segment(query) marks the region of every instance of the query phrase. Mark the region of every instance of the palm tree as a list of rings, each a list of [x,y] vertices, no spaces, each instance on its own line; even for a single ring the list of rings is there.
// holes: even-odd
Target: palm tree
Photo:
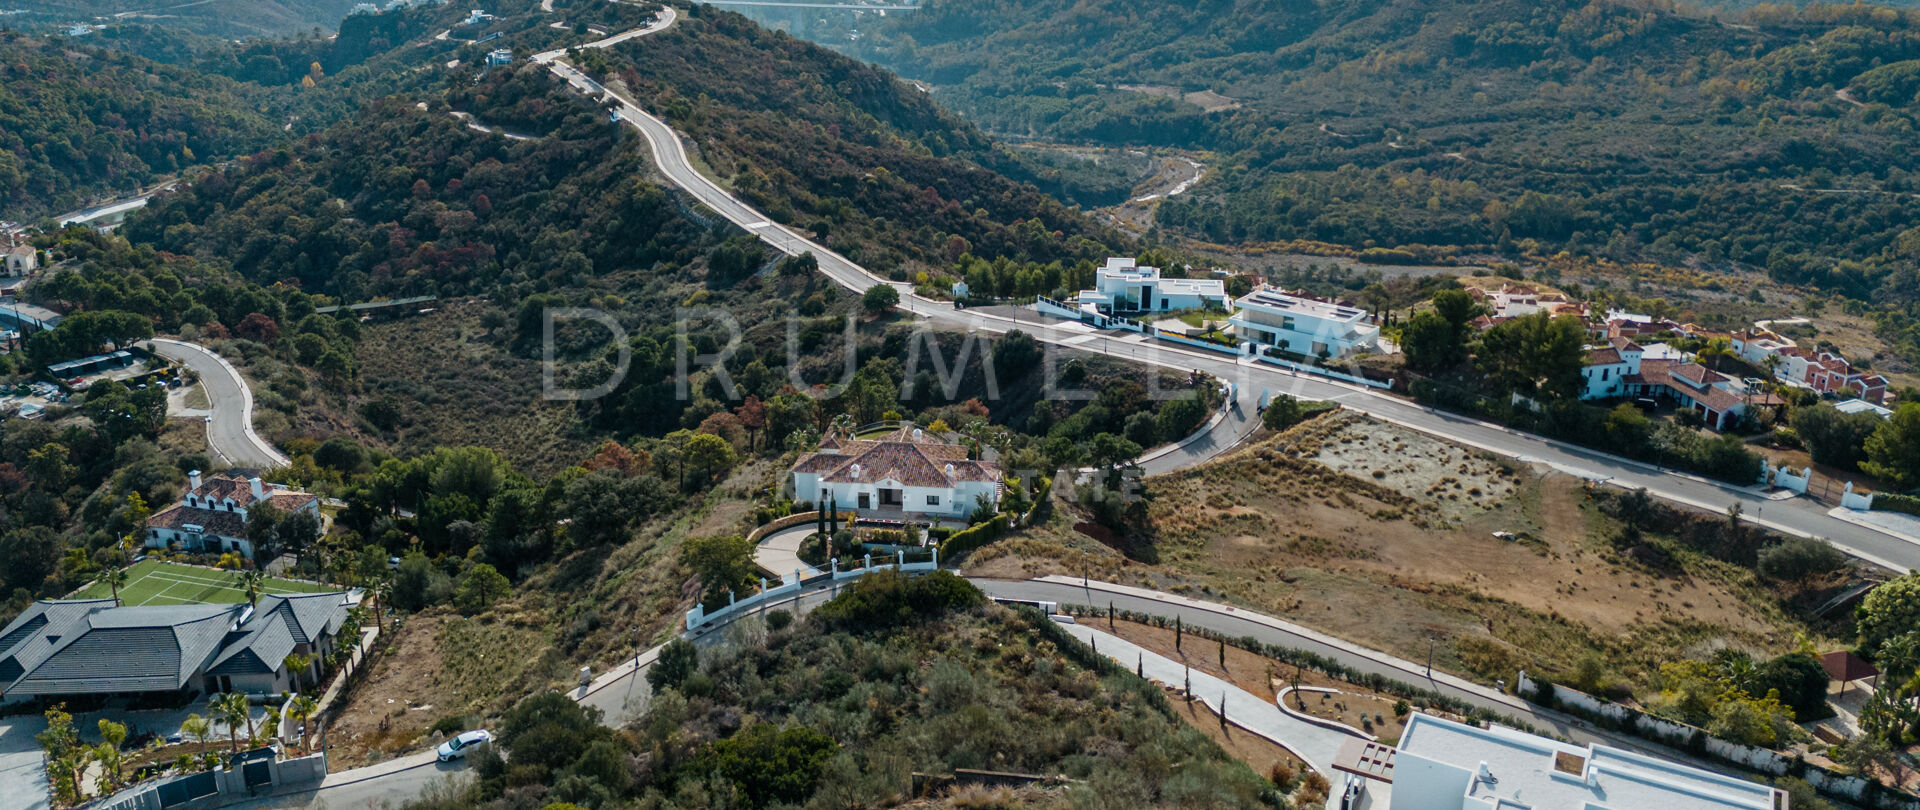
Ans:
[[[385,635],[384,619],[387,614],[393,586],[390,578],[382,577],[373,588],[374,605],[374,613],[376,620],[376,626],[381,634]]]
[[[234,752],[238,752],[237,731],[242,722],[247,726],[250,742],[253,734],[253,723],[247,698],[243,693],[224,693],[216,696],[210,704],[210,708],[228,728],[231,747]]]
[[[183,734],[203,744],[212,736],[212,722],[196,713],[188,716],[182,723],[180,729]]]
[[[124,568],[116,566],[104,574],[103,581],[110,587],[116,606],[120,605],[119,591],[128,584],[129,578],[128,572]]]
[[[257,605],[258,599],[265,583],[265,574],[257,568],[242,572],[239,578],[241,587],[246,593],[249,605]]]
[[[306,751],[309,734],[308,724],[318,707],[317,701],[311,697],[304,695],[300,695],[293,698],[289,709],[289,718],[299,724],[300,734],[300,747],[302,751]]]
[[[302,692],[304,677],[314,660],[314,656],[294,653],[287,655],[283,662],[293,680],[294,692]]]

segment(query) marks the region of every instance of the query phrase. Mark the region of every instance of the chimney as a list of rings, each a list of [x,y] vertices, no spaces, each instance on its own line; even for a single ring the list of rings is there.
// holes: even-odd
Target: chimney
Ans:
[[[264,500],[266,496],[264,490],[262,480],[256,476],[249,479],[252,496],[255,500]]]
[[[189,477],[190,491],[198,491],[202,485],[202,474],[200,470],[195,469],[189,472]]]

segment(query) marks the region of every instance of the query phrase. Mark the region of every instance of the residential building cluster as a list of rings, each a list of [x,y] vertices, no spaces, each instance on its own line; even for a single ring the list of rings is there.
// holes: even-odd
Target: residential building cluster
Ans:
[[[1327,360],[1380,349],[1378,319],[1362,308],[1300,292],[1263,286],[1237,299],[1230,298],[1221,279],[1167,278],[1160,268],[1138,265],[1134,258],[1109,258],[1104,266],[1096,270],[1095,288],[1077,292],[1069,307],[1094,316],[1138,317],[1188,310],[1211,310],[1229,314],[1228,322],[1234,339],[1243,342],[1243,350],[1278,350]],[[960,298],[966,290],[958,284],[953,293]]]
[[[1781,398],[1761,388],[1757,380],[1735,378],[1712,370],[1660,343],[1645,347],[1626,337],[1612,338],[1607,345],[1590,349],[1583,372],[1585,384],[1580,398],[1587,400],[1618,399],[1653,399],[1698,412],[1706,426],[1717,431],[1731,428],[1755,409],[1783,405]]]

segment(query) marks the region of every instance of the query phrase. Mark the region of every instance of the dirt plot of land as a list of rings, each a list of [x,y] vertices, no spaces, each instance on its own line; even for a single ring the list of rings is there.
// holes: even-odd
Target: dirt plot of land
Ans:
[[[1104,618],[1088,616],[1081,619],[1086,624],[1115,634],[1143,648],[1186,663],[1195,669],[1218,677],[1267,700],[1273,700],[1276,691],[1268,684],[1268,676],[1277,666],[1292,674],[1294,668],[1279,665],[1264,657],[1230,645],[1225,648],[1226,667],[1220,667],[1220,646],[1218,642],[1187,635],[1176,650],[1174,629],[1127,621],[1116,621],[1110,625]],[[1275,764],[1284,764],[1297,775],[1308,770],[1304,763],[1281,746],[1265,738],[1230,724],[1223,727],[1218,714],[1198,700],[1189,703],[1178,692],[1182,684],[1168,684],[1170,701],[1182,719],[1208,735],[1232,755],[1263,776],[1271,774]],[[1309,683],[1330,684],[1335,683],[1319,673],[1308,672],[1304,675]]]
[[[1266,738],[1235,725],[1221,723],[1219,714],[1199,700],[1188,702],[1179,696],[1170,692],[1169,697],[1177,716],[1215,741],[1230,755],[1249,766],[1255,773],[1265,777],[1273,773],[1276,765],[1285,765],[1289,772],[1303,774],[1309,770],[1305,763],[1281,746]]]
[[[423,747],[435,722],[441,718],[489,714],[503,709],[499,701],[518,692],[512,689],[548,644],[541,633],[506,623],[429,613],[409,619],[374,664],[375,670],[353,692],[328,729],[329,770],[340,771],[388,759]]]
[[[1056,520],[979,551],[966,564],[984,575],[1006,577],[1058,573],[1084,575],[1244,605],[1413,660],[1425,660],[1431,640],[1435,667],[1476,676],[1484,682],[1514,678],[1517,669],[1563,672],[1584,656],[1597,655],[1628,682],[1645,676],[1663,662],[1732,647],[1770,655],[1792,648],[1797,634],[1812,632],[1749,572],[1696,554],[1677,554],[1678,564],[1662,573],[1615,549],[1619,524],[1599,512],[1580,479],[1525,468],[1504,477],[1458,449],[1449,467],[1462,489],[1395,488],[1396,478],[1347,475],[1319,461],[1324,436],[1354,431],[1375,448],[1399,446],[1387,427],[1340,415],[1316,419],[1208,465],[1147,480],[1151,498],[1144,538],[1124,554],[1074,530],[1071,518]],[[1447,497],[1479,486],[1483,496]],[[1342,451],[1361,470],[1360,451]],[[1464,460],[1472,479],[1456,472]]]
[[[1310,457],[1323,465],[1354,478],[1372,481],[1409,497],[1447,505],[1447,512],[1456,515],[1501,504],[1518,489],[1514,474],[1489,455],[1343,411],[1316,423],[1302,435],[1298,451],[1304,456],[1317,445]]]
[[[1383,743],[1391,745],[1397,742],[1404,730],[1404,717],[1394,715],[1395,700],[1351,691],[1354,687],[1346,687],[1336,693],[1305,691],[1289,693],[1286,699],[1289,706],[1320,718],[1331,720],[1374,735]]]

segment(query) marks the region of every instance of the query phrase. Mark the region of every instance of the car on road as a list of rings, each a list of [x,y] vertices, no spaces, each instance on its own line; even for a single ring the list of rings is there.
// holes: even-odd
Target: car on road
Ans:
[[[464,759],[470,751],[491,743],[493,737],[489,731],[483,729],[463,732],[441,744],[436,750],[439,762],[447,762],[457,759]]]

